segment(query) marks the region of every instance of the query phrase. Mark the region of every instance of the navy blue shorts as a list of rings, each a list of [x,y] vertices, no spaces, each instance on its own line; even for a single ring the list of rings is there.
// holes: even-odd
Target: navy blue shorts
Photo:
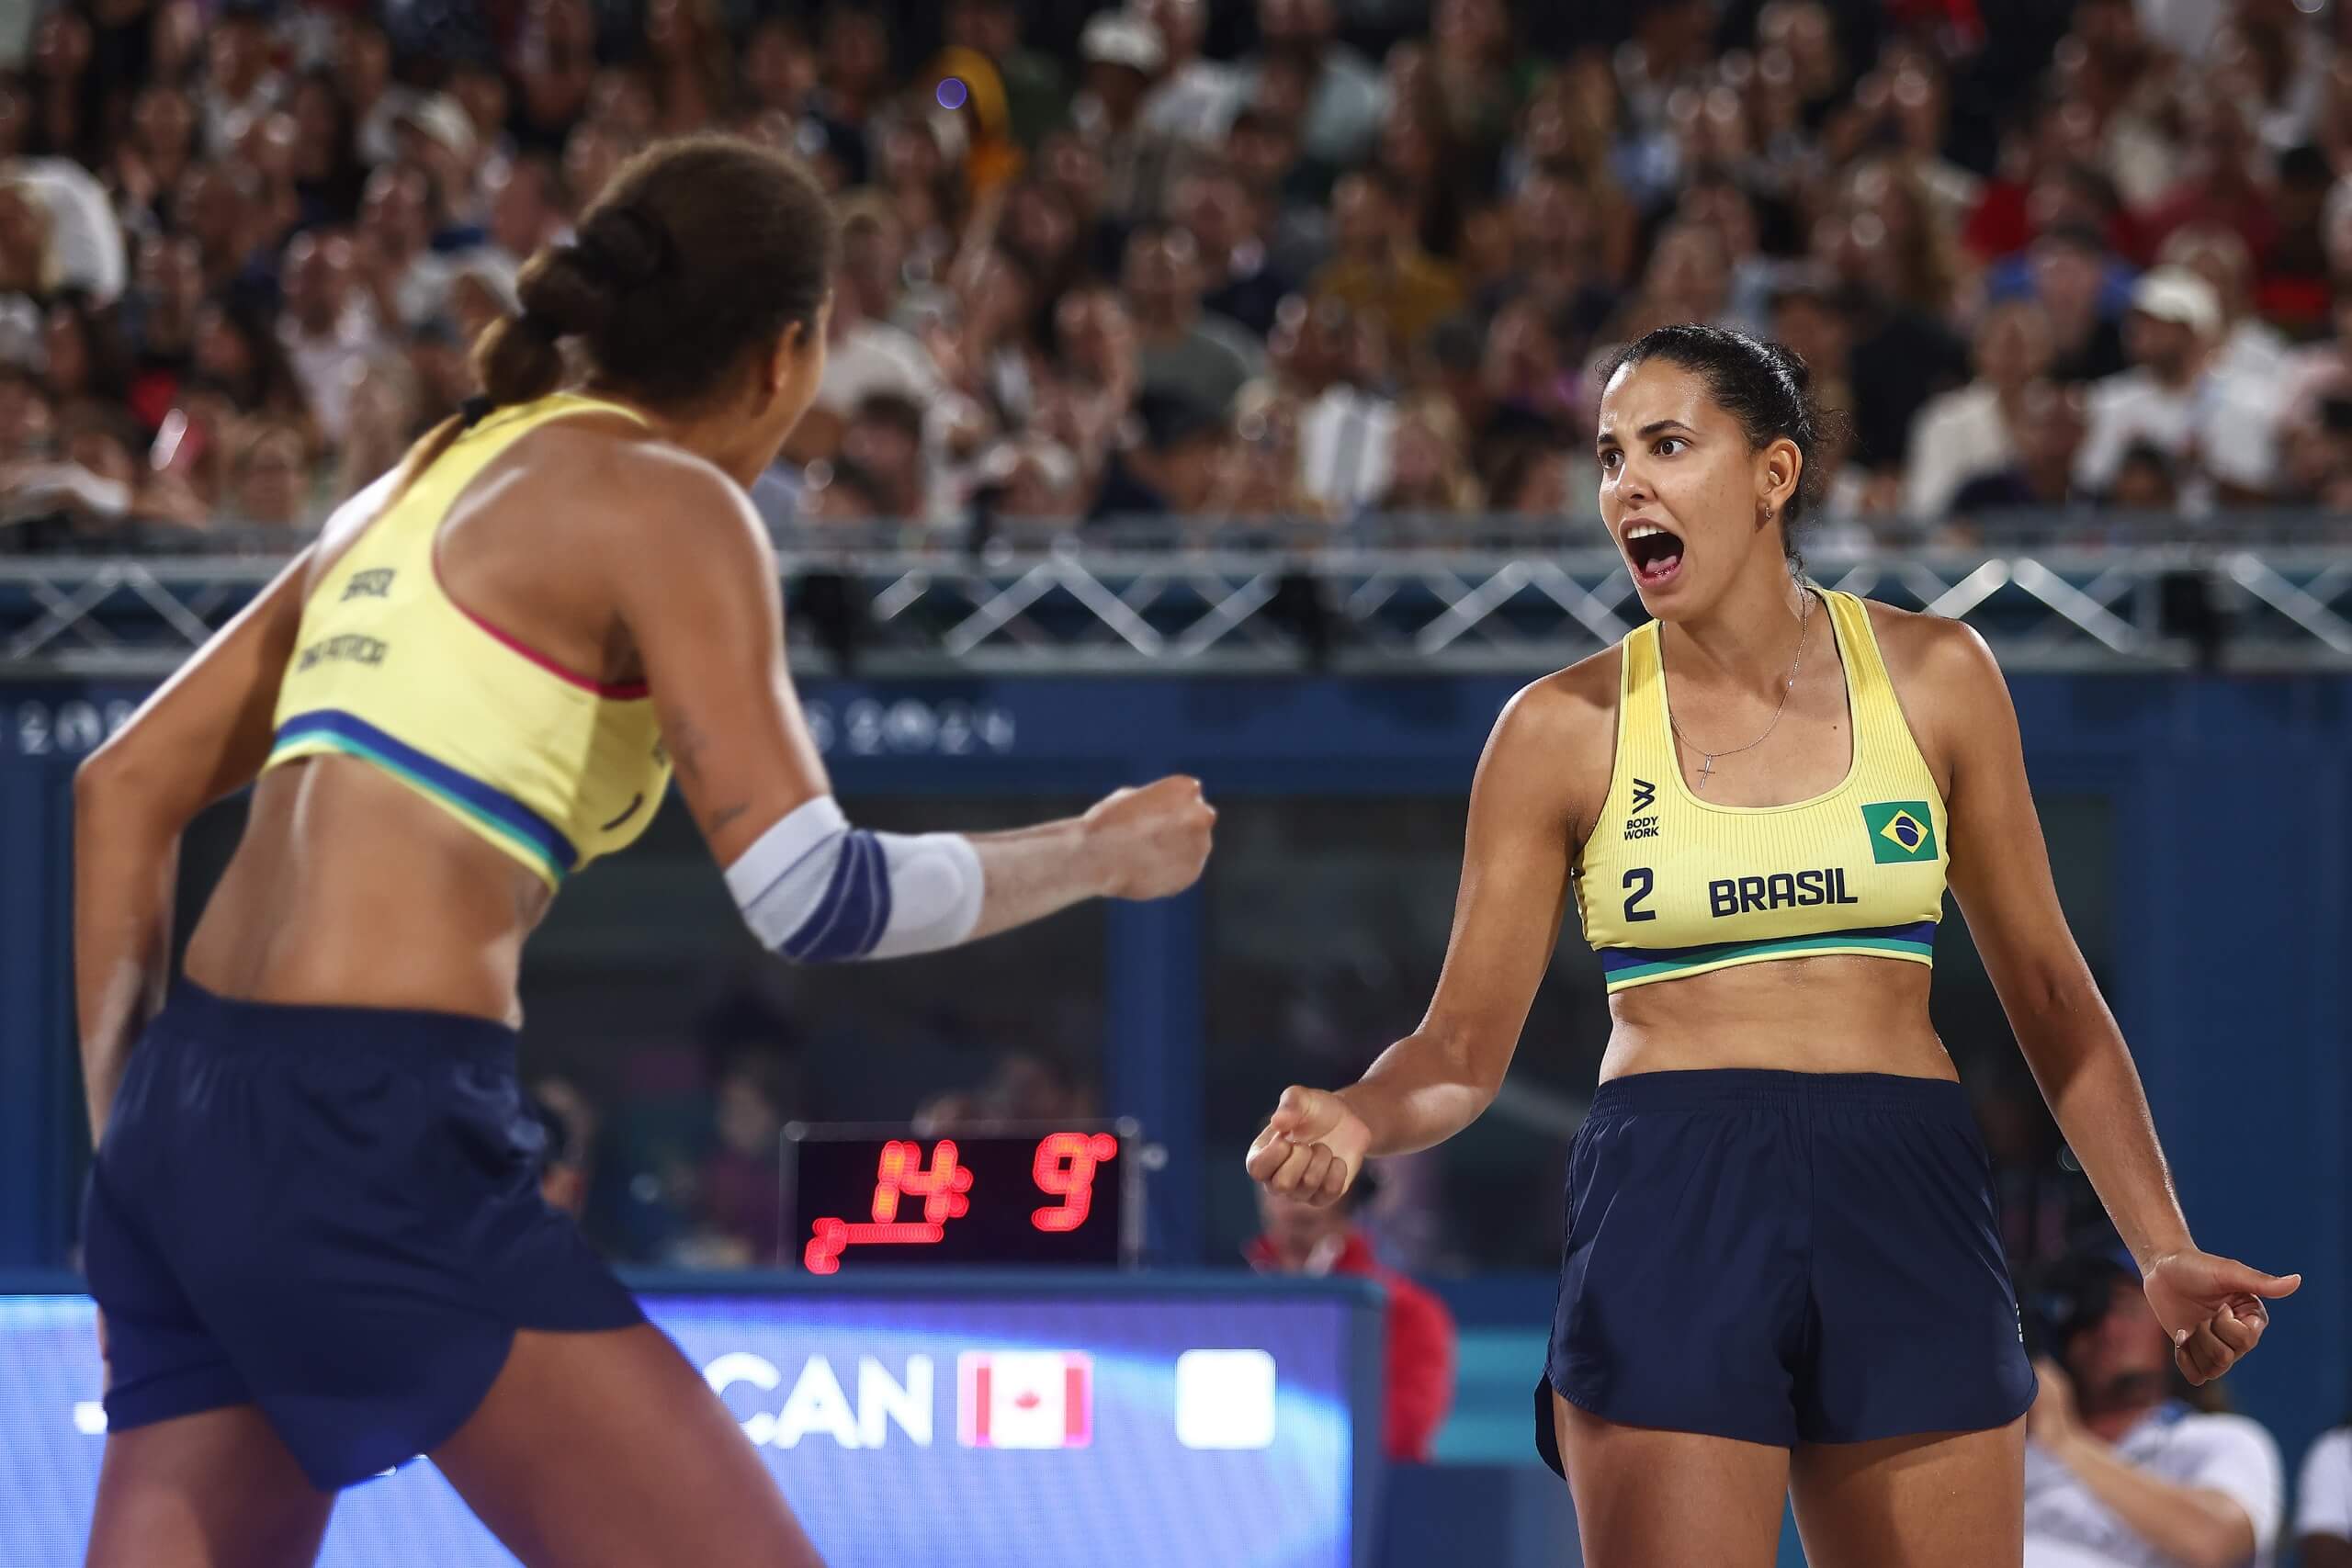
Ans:
[[[251,1403],[268,1419],[315,1485],[332,1491],[403,1463],[448,1438],[475,1410],[503,1366],[515,1329],[609,1330],[643,1321],[635,1301],[537,1186],[546,1137],[518,1089],[514,1032],[488,1021],[435,1012],[237,1002],[179,984],[132,1054],[85,1191],[84,1240],[88,1285],[107,1320],[109,1427],[121,1430],[215,1408]]]
[[[1788,1446],[2001,1427],[2025,1412],[2036,1391],[1998,1232],[1990,1167],[1962,1089],[1946,1080],[1880,1075],[1824,1075],[1760,1070],[1700,1070],[1632,1075],[1601,1085],[1570,1153],[1566,1252],[1544,1381],[1535,1391],[1538,1450],[1559,1471],[1550,1392],[1610,1422]]]

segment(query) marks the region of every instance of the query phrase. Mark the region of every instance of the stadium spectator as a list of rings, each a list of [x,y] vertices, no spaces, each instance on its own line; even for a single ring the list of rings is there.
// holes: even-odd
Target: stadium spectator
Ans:
[[[31,183],[18,179],[0,184],[0,297],[16,296],[36,307],[46,301],[62,285],[63,275],[53,236],[53,223],[48,206]]]
[[[86,296],[74,290],[60,293],[50,306],[44,321],[43,344],[47,380],[52,394],[62,400],[93,399],[112,406],[122,404],[128,397],[130,376],[129,352],[121,335],[117,312],[96,307]]]
[[[1205,149],[1218,146],[1227,134],[1243,93],[1233,63],[1204,58],[1202,50],[1208,21],[1206,0],[1139,0],[1130,7],[1157,28],[1165,52],[1164,71],[1145,99],[1140,117],[1145,127],[1188,147]]]
[[[1103,207],[1113,217],[1125,221],[1158,211],[1178,143],[1172,134],[1153,129],[1142,117],[1146,96],[1166,65],[1165,47],[1156,25],[1133,12],[1104,10],[1088,19],[1080,39],[1080,56],[1084,67],[1083,87],[1071,106],[1070,118],[1076,133],[1103,164]]]
[[[889,487],[862,463],[847,457],[809,464],[805,487],[799,496],[797,514],[819,525],[864,525],[888,517],[901,517],[889,506]]]
[[[937,366],[919,339],[891,319],[901,299],[905,234],[897,214],[876,192],[844,205],[841,229],[843,262],[835,289],[829,332],[828,358],[814,409],[844,420],[870,393],[891,392],[926,407],[936,403],[944,389]]]
[[[1973,516],[2017,509],[2057,511],[2074,504],[2079,498],[2074,482],[2075,462],[2087,428],[2086,395],[2079,384],[2042,380],[2031,384],[2020,398],[2020,416],[2013,435],[2018,448],[2014,462],[1973,474],[1960,484],[1950,501],[1950,510],[1960,516]]]
[[[768,1055],[745,1053],[730,1063],[717,1082],[715,1110],[716,1146],[700,1166],[694,1186],[699,1209],[695,1235],[685,1245],[689,1256],[710,1267],[774,1267],[782,1261],[784,1218],[782,1207],[781,1138],[788,1099],[786,1074],[782,1061]]]
[[[2025,1508],[2026,1562],[2037,1568],[2167,1568],[2186,1562],[2224,1568],[2268,1562],[2284,1509],[2282,1464],[2275,1440],[2258,1424],[2215,1409],[2218,1383],[2191,1391],[2176,1371],[2171,1343],[2146,1302],[2137,1269],[2115,1254],[2084,1250],[2064,1260],[2043,1280],[2036,1309],[2046,1318],[2046,1356],[2036,1363],[2041,1387],[2029,1416]]]
[[[1467,433],[1453,404],[1441,395],[1423,395],[1399,411],[1392,439],[1388,483],[1374,501],[1375,509],[1385,513],[1464,515],[1479,511],[1484,497],[1468,460]]]
[[[449,260],[431,251],[433,179],[420,164],[396,162],[379,167],[367,182],[355,250],[358,276],[379,321],[411,328],[444,310],[452,275]]]
[[[262,423],[247,433],[234,460],[232,520],[264,527],[291,531],[312,523],[322,509],[316,504],[308,444],[300,429],[286,423]]]
[[[880,391],[922,409],[922,514],[942,521],[1013,492],[1059,516],[1091,513],[1145,387],[1210,405],[1233,432],[1197,509],[1352,517],[1388,494],[1589,509],[1578,460],[1531,459],[1531,445],[1581,446],[1595,355],[1645,323],[1688,318],[1794,333],[1853,428],[1827,510],[1844,515],[2047,503],[2112,486],[2132,439],[2156,443],[2189,510],[2267,501],[2312,506],[2352,487],[2328,405],[2345,364],[2328,302],[2352,267],[2352,78],[2335,34],[2284,0],[2080,0],[2071,7],[1677,1],[1606,17],[1535,18],[1498,0],[1435,0],[1424,8],[1256,0],[1255,26],[1194,0],[952,0],[939,13],[939,53],[869,8],[835,3],[793,18],[694,0],[517,0],[481,15],[298,0],[148,0],[128,19],[61,6],[32,24],[22,76],[0,79],[0,355],[43,381],[19,400],[32,420],[95,400],[153,441],[176,412],[174,488],[139,487],[169,513],[234,511],[248,431],[214,428],[191,402],[295,423],[326,490],[363,472],[469,392],[463,350],[512,300],[517,270],[648,137],[714,123],[801,152],[839,194],[845,253],[822,399],[759,496],[768,514],[887,511],[908,469],[846,459],[862,477],[826,497],[801,465],[839,462],[861,402]],[[2052,382],[2098,384],[2079,485],[2049,471],[2070,420],[2019,446],[2021,400],[2073,406],[2030,363],[1987,365],[2039,313]],[[2216,310],[2194,373],[2164,333],[2204,317],[2168,279],[2202,282]],[[1333,320],[1283,313],[1292,294],[1349,309]],[[2143,462],[2134,494],[2163,489]]]
[[[198,107],[207,146],[218,150],[236,143],[247,125],[277,107],[285,90],[285,81],[273,63],[266,0],[229,0],[216,12],[205,32],[203,85],[198,91]]]
[[[1198,249],[1189,231],[1159,222],[1136,224],[1128,236],[1120,283],[1132,310],[1139,344],[1141,386],[1145,389],[1170,390],[1220,412],[1230,408],[1235,393],[1263,367],[1264,349],[1236,324],[1201,308],[1204,279]]]
[[[375,314],[357,275],[358,263],[348,235],[329,231],[299,235],[287,250],[285,285],[286,314],[277,335],[305,397],[329,443],[339,444],[347,429],[351,396],[379,341]]]
[[[1260,1190],[1258,1201],[1263,1232],[1245,1247],[1245,1257],[1259,1272],[1312,1276],[1342,1275],[1374,1280],[1384,1289],[1385,1395],[1382,1439],[1385,1455],[1395,1461],[1425,1463],[1453,1400],[1458,1336],[1451,1314],[1435,1294],[1379,1261],[1371,1238],[1358,1223],[1377,1182],[1362,1174],[1342,1201],[1319,1207]]]
[[[1022,8],[1012,0],[948,0],[944,21],[944,38],[950,46],[972,51],[989,62],[1000,81],[1011,138],[1022,148],[1033,150],[1065,110],[1069,92],[1059,63],[1050,55],[1024,43]],[[1167,18],[1155,16],[1153,19],[1170,48],[1171,62],[1178,59]]]
[[[2027,297],[2040,306],[2049,324],[2052,377],[2069,382],[2096,381],[2129,367],[2119,319],[2129,299],[2132,271],[2109,248],[2105,235],[2094,223],[2066,220],[2052,222],[2034,238],[2030,250],[1991,269],[1985,279],[1988,298]]]
[[[1353,166],[1369,152],[1387,107],[1381,75],[1361,54],[1338,39],[1334,0],[1259,0],[1257,10],[1259,51],[1242,62],[1236,79],[1244,101],[1257,101],[1271,73],[1295,73],[1302,115],[1299,136],[1305,154],[1333,169]]]
[[[2208,226],[2191,226],[2177,230],[2158,252],[2159,265],[2185,267],[2210,286],[2221,309],[2222,326],[2211,362],[2214,372],[2235,385],[2256,385],[2279,375],[2288,347],[2284,336],[2255,312],[2255,281],[2252,261],[2242,240],[2228,230]]]
[[[466,253],[465,262],[499,280],[502,298],[511,298],[521,265],[542,245],[559,242],[570,231],[568,203],[559,165],[544,153],[527,153],[492,165],[484,175],[485,243]]]
[[[1146,389],[1135,401],[1138,435],[1133,445],[1113,455],[1089,515],[1097,520],[1127,516],[1193,516],[1208,510],[1225,461],[1230,429],[1223,411],[1181,387]]]
[[[922,406],[899,392],[876,391],[861,400],[844,429],[840,445],[841,458],[868,475],[877,492],[879,515],[896,520],[928,521],[932,514],[924,450],[924,412]]]
[[[1330,224],[1317,172],[1305,162],[1295,123],[1250,105],[1235,114],[1224,146],[1227,157],[1263,211],[1272,214],[1264,223],[1270,254],[1275,265],[1288,276],[1309,277],[1330,254]]]
[[[1211,156],[1204,156],[1177,176],[1170,191],[1169,217],[1193,238],[1205,284],[1200,299],[1203,309],[1229,320],[1262,340],[1272,329],[1277,305],[1299,284],[1271,260],[1265,238],[1268,205],[1253,197],[1233,166]]]
[[[2222,324],[2219,301],[2211,285],[2187,268],[2166,267],[2144,275],[2134,288],[2126,339],[2135,368],[2099,382],[2091,389],[2089,431],[2076,460],[2075,483],[2092,494],[2105,494],[2115,483],[2125,449],[2143,440],[2179,466],[2181,494],[2199,505],[2211,498],[2211,480],[2258,492],[2264,485],[2258,460],[2267,449],[2267,403],[2261,389],[2233,382],[2211,365]]]
[[[1068,293],[1054,305],[1055,367],[1040,389],[1038,424],[1076,455],[1090,495],[1140,388],[1140,355],[1133,321],[1118,292],[1096,285]]]
[[[1431,326],[1461,307],[1464,292],[1454,268],[1430,256],[1411,230],[1406,195],[1396,175],[1383,169],[1344,175],[1332,194],[1333,257],[1310,280],[1311,295],[1337,299],[1372,319],[1385,335],[1391,354],[1402,359],[1416,353]]]
[[[1059,522],[1074,521],[1078,515],[1080,473],[1076,458],[1068,449],[1048,439],[1035,437],[1001,444],[991,450],[980,467],[979,485],[993,493],[993,509],[998,514],[1015,519]]]
[[[2324,1435],[2310,1449],[2299,1474],[2294,1530],[2302,1568],[2352,1568],[2352,1419]]]
[[[2211,86],[2186,99],[2188,131],[2182,176],[2160,199],[2139,215],[2138,226],[2148,246],[2159,246],[2177,230],[2193,225],[2211,225],[2235,232],[2260,265],[2278,238],[2278,225],[2271,197],[2270,159],[2248,122],[2246,106],[2226,96],[2218,86]]]
[[[1265,383],[1255,383],[1242,394],[1235,423],[1235,439],[1227,446],[1213,493],[1213,510],[1238,519],[1292,523],[1329,521],[1340,510],[1312,491],[1304,479],[1299,410],[1294,401],[1261,394]]]
[[[2012,301],[1988,309],[1977,330],[1973,350],[1976,377],[1968,386],[1929,400],[1915,421],[1908,444],[1903,512],[1913,520],[1937,519],[1969,477],[2010,466],[2017,457],[2028,389],[2047,372],[2050,348],[2047,322],[2039,308],[2028,301]]]
[[[2106,498],[2108,505],[2115,511],[2149,516],[2170,513],[2178,508],[2181,486],[2178,467],[2172,457],[2151,440],[2143,438],[2133,441],[2123,452]]]

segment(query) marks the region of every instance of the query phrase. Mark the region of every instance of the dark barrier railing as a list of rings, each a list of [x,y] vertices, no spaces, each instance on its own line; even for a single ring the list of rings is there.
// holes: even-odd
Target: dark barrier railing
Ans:
[[[1617,551],[1603,542],[1598,525],[1492,518],[1387,517],[1342,525],[1121,523],[1086,527],[994,522],[937,530],[888,525],[777,533],[794,658],[803,671],[883,674],[1539,671],[1583,658],[1646,618]],[[1975,625],[2012,670],[2352,669],[2352,528],[2342,519],[2257,513],[2196,519],[2090,513],[1940,528],[1830,526],[1806,550],[1815,581]],[[287,558],[284,535],[198,535],[202,551],[0,558],[0,673],[160,676],[232,615]]]

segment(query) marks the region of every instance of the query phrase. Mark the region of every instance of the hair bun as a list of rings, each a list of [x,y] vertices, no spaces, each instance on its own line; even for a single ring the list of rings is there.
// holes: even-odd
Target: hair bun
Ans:
[[[612,206],[594,213],[571,246],[581,267],[607,287],[622,291],[642,288],[655,281],[668,267],[670,250],[668,236],[658,221],[626,206]]]

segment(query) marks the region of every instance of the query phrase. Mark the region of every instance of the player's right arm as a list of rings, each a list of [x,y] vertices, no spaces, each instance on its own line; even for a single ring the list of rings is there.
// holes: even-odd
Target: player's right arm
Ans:
[[[1080,817],[1001,833],[896,835],[853,828],[838,807],[786,667],[777,565],[758,516],[739,486],[702,461],[650,443],[616,452],[596,539],[626,631],[642,663],[682,793],[749,924],[771,949],[794,961],[826,962],[937,951],[1024,924],[1092,897],[1158,898],[1189,887],[1205,863],[1214,817],[1194,780],[1175,777],[1111,795]]]
[[[138,1032],[160,1007],[170,977],[171,917],[182,833],[205,807],[252,783],[268,757],[282,674],[296,647],[305,599],[322,571],[342,555],[383,506],[398,479],[389,474],[345,501],[325,523],[319,540],[298,554],[247,605],[144,701],[123,728],[79,765],[74,777],[74,962],[78,1030],[87,1109],[94,1143],[101,1135]]]
[[[1447,953],[1431,1004],[1419,1028],[1384,1052],[1356,1084],[1337,1091],[1290,1088],[1246,1156],[1250,1174],[1273,1190],[1322,1203],[1346,1191],[1364,1157],[1423,1149],[1453,1135],[1487,1110],[1498,1090],[1555,946],[1567,898],[1570,859],[1578,827],[1577,764],[1607,746],[1615,685],[1614,660],[1606,662],[1605,697],[1595,706],[1596,671],[1580,668],[1537,682],[1519,693],[1498,718],[1480,761],[1470,799],[1463,872]]]

